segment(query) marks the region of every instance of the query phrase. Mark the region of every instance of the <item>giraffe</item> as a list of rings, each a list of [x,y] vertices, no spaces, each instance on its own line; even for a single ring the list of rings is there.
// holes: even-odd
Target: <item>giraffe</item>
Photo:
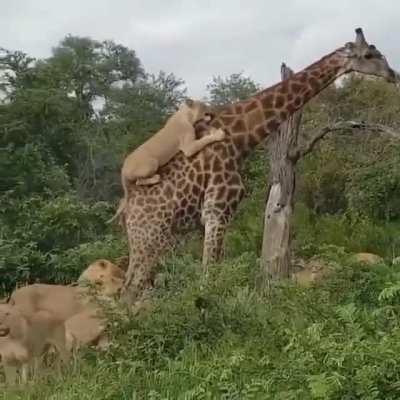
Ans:
[[[385,58],[374,46],[367,43],[361,28],[356,28],[356,42],[350,42],[282,82],[259,92],[249,99],[215,109],[215,115],[210,125],[216,128],[223,128],[227,134],[224,141],[209,145],[196,155],[187,159],[182,153],[178,153],[171,161],[160,169],[161,181],[153,186],[130,186],[127,206],[121,217],[121,222],[127,233],[129,249],[129,262],[123,295],[128,302],[134,302],[143,292],[152,287],[155,274],[155,268],[163,254],[174,245],[176,235],[183,227],[204,226],[204,238],[202,262],[205,270],[210,263],[220,260],[223,255],[223,246],[225,231],[235,211],[245,192],[240,173],[241,160],[258,144],[278,129],[281,123],[341,75],[354,71],[365,74],[379,76],[394,83],[396,75],[387,62]],[[207,125],[201,121],[196,124],[197,136],[202,137],[206,132]]]

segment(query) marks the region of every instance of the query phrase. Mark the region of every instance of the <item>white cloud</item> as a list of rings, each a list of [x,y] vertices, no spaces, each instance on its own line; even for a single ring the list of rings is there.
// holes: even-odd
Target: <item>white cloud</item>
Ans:
[[[338,0],[331,2],[316,0],[289,0],[282,2],[267,0],[167,0],[98,0],[94,1],[70,0],[66,2],[50,0],[15,0],[2,3],[0,19],[1,46],[12,49],[20,49],[36,57],[48,56],[52,48],[67,34],[90,36],[96,40],[112,39],[136,50],[147,71],[156,72],[161,69],[173,73],[187,81],[190,96],[201,97],[204,93],[205,87],[214,74],[225,76],[235,72],[243,71],[258,82],[268,86],[279,79],[279,66],[283,60],[296,70],[304,67],[354,38],[354,28],[362,25],[368,38],[384,53],[394,68],[400,69],[400,50],[397,44],[399,35],[400,3],[396,0],[387,0],[380,2],[373,0]]]

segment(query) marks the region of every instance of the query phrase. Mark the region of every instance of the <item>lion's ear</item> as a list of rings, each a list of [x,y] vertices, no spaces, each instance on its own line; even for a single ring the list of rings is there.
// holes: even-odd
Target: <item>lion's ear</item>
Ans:
[[[194,100],[190,98],[186,98],[188,99],[185,99],[185,104],[189,107],[193,107],[194,105]]]

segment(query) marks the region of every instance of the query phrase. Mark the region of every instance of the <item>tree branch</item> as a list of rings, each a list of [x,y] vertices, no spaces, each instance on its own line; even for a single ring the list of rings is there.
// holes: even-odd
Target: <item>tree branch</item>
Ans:
[[[353,123],[354,127],[354,128],[367,130],[376,132],[385,135],[389,136],[396,139],[400,139],[400,132],[396,131],[392,128],[388,126],[380,124],[371,124],[363,122],[358,123],[351,121]]]
[[[318,132],[313,135],[306,143],[290,152],[289,157],[291,160],[296,161],[311,152],[317,143],[322,139],[329,133],[342,130],[349,129],[355,129],[373,131],[382,134],[387,135],[393,138],[400,139],[400,133],[387,126],[380,124],[372,124],[361,121],[362,122],[352,121],[342,121],[344,122],[339,122],[330,126],[325,127]]]

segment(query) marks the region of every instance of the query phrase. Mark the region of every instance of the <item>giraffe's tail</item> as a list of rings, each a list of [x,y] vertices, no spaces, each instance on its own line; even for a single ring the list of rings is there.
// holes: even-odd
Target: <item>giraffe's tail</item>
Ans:
[[[114,221],[119,217],[124,210],[126,206],[127,201],[126,201],[125,197],[120,200],[119,206],[116,212],[112,218],[107,221],[108,224],[112,223]]]

